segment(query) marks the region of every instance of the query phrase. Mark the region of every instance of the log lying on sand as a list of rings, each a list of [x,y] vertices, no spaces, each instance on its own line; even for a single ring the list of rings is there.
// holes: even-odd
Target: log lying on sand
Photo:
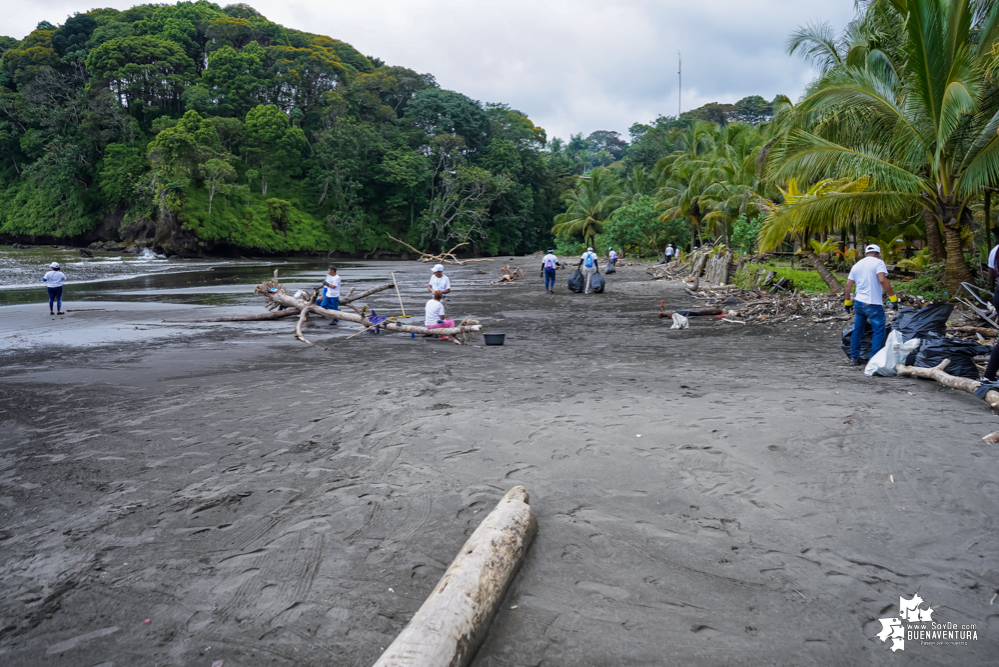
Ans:
[[[659,318],[671,318],[676,311],[685,316],[714,316],[723,314],[723,310],[719,307],[702,307],[698,308],[690,308],[675,310],[663,310],[659,311]]]
[[[946,359],[934,368],[913,367],[900,364],[896,366],[896,371],[900,377],[913,376],[932,379],[946,386],[968,392],[973,394],[980,386],[980,382],[966,378],[953,376],[945,372],[945,368],[950,364],[950,360]],[[999,391],[991,390],[986,394],[985,401],[993,408],[999,407]]]
[[[211,318],[185,319],[167,319],[162,322],[175,323],[198,323],[276,320],[300,315],[300,311],[296,309],[284,309],[265,313],[245,315],[222,316]],[[346,305],[382,291],[393,288],[394,283],[388,283],[370,289],[356,296],[348,296],[340,300],[341,305]]]
[[[510,490],[470,537],[427,599],[410,622],[376,662],[374,667],[463,667],[471,660],[484,637],[489,625],[537,530],[537,522],[528,504],[529,494],[521,485]]]
[[[310,300],[296,299],[286,288],[275,281],[269,281],[255,287],[256,294],[265,296],[269,307],[284,306],[299,315],[299,322],[296,328],[296,338],[305,342],[310,342],[301,334],[301,324],[313,313],[332,319],[341,320],[363,325],[365,328],[377,326],[370,321],[367,311],[361,311],[350,305],[357,312],[324,309],[320,307]],[[424,326],[410,325],[387,320],[376,325],[391,332],[446,336],[456,336],[481,332],[482,326],[478,324],[463,324],[458,327],[430,329]],[[370,291],[350,300],[354,301],[374,292]],[[383,288],[390,288],[394,285],[390,283]],[[342,305],[350,304],[342,301]]]

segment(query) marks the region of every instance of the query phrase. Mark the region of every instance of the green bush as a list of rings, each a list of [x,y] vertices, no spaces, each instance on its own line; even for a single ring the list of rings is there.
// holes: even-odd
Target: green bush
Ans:
[[[730,239],[730,243],[733,250],[738,250],[745,254],[755,254],[757,238],[763,225],[762,216],[757,216],[749,221],[743,213],[733,224]]]
[[[923,297],[928,300],[945,300],[949,297],[944,287],[944,279],[946,267],[944,262],[927,266],[916,278],[909,281],[896,283],[894,287],[898,290],[910,295]]]
[[[748,264],[733,276],[732,283],[743,289],[750,289],[759,270],[773,270],[776,274],[775,281],[785,277],[792,282],[795,289],[807,294],[829,293],[829,289],[822,277],[815,270],[792,269],[788,267],[781,267],[774,264],[755,264]]]

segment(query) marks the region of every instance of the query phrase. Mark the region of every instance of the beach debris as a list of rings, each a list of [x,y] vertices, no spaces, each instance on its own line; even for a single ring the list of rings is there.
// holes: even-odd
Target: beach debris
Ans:
[[[510,489],[464,544],[429,596],[407,625],[376,662],[375,667],[397,667],[401,665],[444,665],[463,667],[471,661],[524,557],[538,527],[537,521],[529,505],[529,494],[523,486],[516,486]]]
[[[493,284],[508,284],[512,283],[516,280],[522,278],[526,275],[524,271],[519,268],[510,269],[509,266],[505,266],[500,269],[500,278],[496,281],[489,281]]]
[[[299,340],[311,345],[302,332],[302,326],[312,314],[332,319],[345,321],[363,325],[365,329],[373,327],[391,332],[453,337],[452,340],[459,344],[464,344],[472,334],[481,332],[482,326],[476,322],[467,318],[457,327],[430,329],[424,326],[399,323],[397,317],[380,317],[366,306],[358,308],[353,303],[370,295],[394,287],[392,282],[366,291],[355,297],[342,299],[339,304],[354,311],[325,309],[315,304],[316,294],[311,295],[309,299],[296,299],[285,286],[274,279],[262,283],[254,288],[254,294],[265,297],[265,306],[270,310],[282,308],[289,310],[291,314],[299,316],[295,331],[295,337]]]
[[[673,323],[670,328],[671,330],[682,329],[689,329],[689,321],[687,317],[679,313],[675,312],[671,315]]]
[[[145,619],[144,622],[146,624],[151,624],[151,619]]]
[[[944,359],[941,363],[932,368],[923,368],[899,364],[895,369],[900,377],[911,376],[933,379],[945,386],[975,394],[982,383],[972,379],[950,375],[944,371],[950,363],[950,359]],[[999,391],[992,389],[986,393],[983,400],[994,408],[999,407]]]
[[[225,660],[217,660],[213,662],[211,667],[224,667]]]
[[[454,253],[460,248],[468,244],[467,236],[464,240],[447,251],[437,255],[422,251],[407,243],[389,235],[386,235],[392,240],[406,247],[420,255],[418,261],[426,263],[430,262],[443,264],[450,263],[463,266],[468,263],[474,262],[493,261],[493,259],[485,258],[460,260]]]
[[[991,433],[986,436],[982,438],[985,443],[991,444],[995,444],[999,443],[999,431]]]

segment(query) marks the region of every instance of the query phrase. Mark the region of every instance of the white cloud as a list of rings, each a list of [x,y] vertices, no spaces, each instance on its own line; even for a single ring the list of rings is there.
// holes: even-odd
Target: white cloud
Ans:
[[[347,41],[366,54],[376,56],[391,64],[434,74],[441,85],[486,102],[504,102],[522,111],[554,137],[609,128],[625,133],[631,124],[677,113],[677,51],[683,51],[683,109],[691,109],[710,101],[731,102],[756,93],[770,99],[780,92],[796,99],[812,75],[806,63],[786,55],[784,45],[788,32],[806,22],[827,20],[840,30],[854,14],[854,0],[838,0],[834,3],[811,0],[700,0],[619,0],[616,4],[598,0],[375,0],[355,2],[251,0],[247,2],[274,22]],[[55,23],[85,6],[64,0],[29,0],[6,8],[1,32],[21,38],[43,19]],[[124,9],[137,3],[112,0],[100,4]]]

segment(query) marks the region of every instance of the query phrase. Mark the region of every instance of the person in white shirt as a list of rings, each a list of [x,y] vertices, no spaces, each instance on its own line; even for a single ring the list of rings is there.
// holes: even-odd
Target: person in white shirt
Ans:
[[[445,307],[442,302],[443,294],[438,290],[433,292],[433,296],[427,303],[425,309],[425,327],[429,329],[446,328],[453,328],[455,324],[453,319],[445,319]]]
[[[322,288],[322,299],[318,305],[322,308],[332,310],[339,310],[340,289],[342,280],[337,274],[337,268],[331,265],[324,279],[324,284]],[[338,325],[338,320],[331,320],[331,325]]]
[[[675,250],[672,244],[670,243],[664,252],[665,258],[665,263],[670,263],[675,255]]]
[[[865,249],[865,257],[852,266],[845,288],[844,304],[847,312],[855,313],[850,354],[852,366],[865,366],[867,361],[861,358],[861,345],[867,322],[870,321],[873,331],[871,355],[876,354],[884,345],[887,336],[886,319],[883,303],[883,292],[888,292],[890,305],[897,313],[898,307],[898,300],[887,278],[887,267],[882,259],[879,246],[869,244]],[[851,295],[856,285],[856,297]]]
[[[613,248],[609,248],[609,264],[616,264],[618,259],[618,255]]]
[[[50,315],[63,315],[61,308],[63,285],[67,280],[65,274],[61,272],[59,263],[53,261],[50,265],[50,270],[44,274],[42,281],[46,283],[49,299]],[[55,304],[56,311],[52,311]]]
[[[597,256],[593,251],[593,247],[588,247],[586,252],[582,255],[580,261],[577,266],[581,267],[582,274],[585,279],[585,288],[584,293],[591,293],[590,284],[591,277],[598,271],[598,260]]]
[[[562,266],[555,254],[553,249],[549,249],[547,254],[543,257],[542,264],[542,274],[545,280],[545,291],[548,293],[554,293],[554,287],[556,279],[556,271]]]
[[[443,295],[449,294],[451,290],[450,282],[448,277],[443,274],[444,268],[442,264],[438,264],[433,267],[431,277],[428,286],[428,291],[432,293],[439,290]]]

